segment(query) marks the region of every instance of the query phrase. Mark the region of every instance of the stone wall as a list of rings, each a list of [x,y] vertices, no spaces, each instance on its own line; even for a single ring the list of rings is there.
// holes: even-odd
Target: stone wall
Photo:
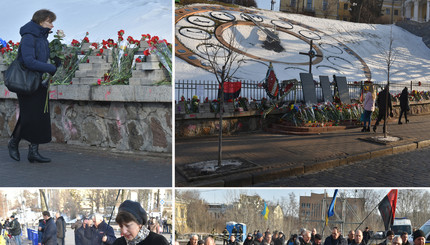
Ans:
[[[264,119],[263,119],[260,111],[254,110],[241,112],[228,112],[223,114],[223,133],[228,135],[243,132],[260,131],[267,127],[272,122],[279,121],[279,117],[283,115],[283,113],[279,111],[275,111],[271,113]],[[203,136],[218,135],[219,123],[219,119],[218,114],[210,113],[180,114],[178,112],[175,116],[175,137],[181,138],[184,137],[190,137]],[[407,115],[414,115],[430,113],[430,101],[424,101],[420,102],[411,102],[410,106],[411,110]],[[398,118],[400,111],[399,105],[393,104],[393,113],[395,118]]]
[[[145,62],[137,64],[128,85],[97,86],[97,79],[103,79],[104,74],[110,68],[111,58],[107,56],[89,56],[89,63],[80,64],[71,85],[63,85],[51,86],[49,91],[52,134],[54,142],[113,148],[124,151],[139,151],[172,153],[172,90],[170,85],[157,86],[156,83],[165,79],[168,75],[165,70],[161,69],[157,58],[154,54],[146,57]],[[9,91],[4,85],[0,85],[0,137],[10,137],[19,114],[19,108],[16,94]],[[7,67],[3,64],[0,56],[0,81],[3,80],[4,71]]]

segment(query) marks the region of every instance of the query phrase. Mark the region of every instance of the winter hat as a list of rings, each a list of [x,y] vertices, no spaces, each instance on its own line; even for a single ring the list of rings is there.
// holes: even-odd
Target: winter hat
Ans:
[[[394,235],[394,232],[391,230],[387,231],[386,237],[387,236]]]
[[[413,240],[414,240],[420,237],[425,237],[425,235],[423,231],[421,230],[416,230],[413,234]]]
[[[261,238],[262,237],[263,237],[262,233],[258,232],[256,236],[257,239]]]
[[[129,213],[133,215],[140,224],[145,225],[147,224],[147,220],[148,220],[146,211],[144,210],[140,204],[140,203],[129,200],[125,200],[119,207],[118,212],[124,211]]]
[[[252,237],[252,234],[250,233],[248,233],[248,237]]]

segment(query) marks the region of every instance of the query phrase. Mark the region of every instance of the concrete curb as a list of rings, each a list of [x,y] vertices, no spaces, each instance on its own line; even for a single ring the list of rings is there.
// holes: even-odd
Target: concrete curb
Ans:
[[[295,167],[275,168],[269,169],[255,173],[244,173],[239,175],[229,176],[222,179],[217,179],[196,183],[190,183],[192,187],[235,187],[252,186],[257,184],[266,182],[287,177],[299,176],[304,174],[313,173],[347,164],[351,164],[355,162],[377,158],[384,156],[412,151],[430,146],[430,140],[422,140],[424,141],[419,141],[402,145],[390,146],[386,148],[362,153],[340,158],[321,161],[307,166],[302,163]]]

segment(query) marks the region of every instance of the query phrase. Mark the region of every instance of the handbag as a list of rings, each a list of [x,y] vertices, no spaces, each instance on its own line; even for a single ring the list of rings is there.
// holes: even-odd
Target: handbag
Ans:
[[[18,59],[15,59],[8,68],[5,73],[5,85],[9,91],[14,92],[18,94],[22,94],[27,95],[34,93],[39,87],[41,83],[41,78],[39,72],[30,70],[25,67]]]

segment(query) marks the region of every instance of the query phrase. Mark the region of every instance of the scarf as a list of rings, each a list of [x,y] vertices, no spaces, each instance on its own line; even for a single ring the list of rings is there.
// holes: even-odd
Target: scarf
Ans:
[[[150,232],[145,226],[142,226],[141,230],[139,232],[136,237],[129,241],[130,240],[125,239],[127,244],[128,245],[136,245],[141,242],[145,240],[148,236]]]

